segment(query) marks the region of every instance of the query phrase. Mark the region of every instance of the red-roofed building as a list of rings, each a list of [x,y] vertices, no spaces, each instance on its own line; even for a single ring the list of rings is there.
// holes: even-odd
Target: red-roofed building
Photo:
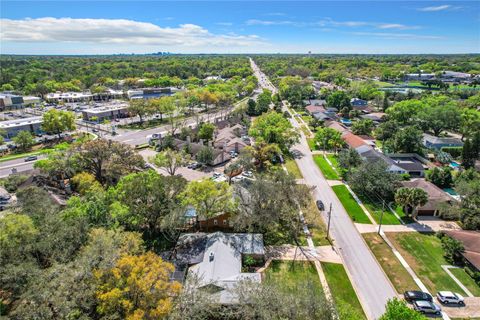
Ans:
[[[463,244],[464,248],[463,256],[468,262],[472,266],[478,271],[480,271],[480,232],[476,231],[456,230],[444,231],[447,235],[459,241]]]

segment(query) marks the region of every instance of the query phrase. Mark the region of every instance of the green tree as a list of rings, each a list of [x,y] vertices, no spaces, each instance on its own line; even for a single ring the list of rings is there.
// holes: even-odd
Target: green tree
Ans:
[[[247,103],[247,111],[246,111],[248,115],[253,116],[257,115],[257,110],[256,108],[257,104],[255,100],[253,99],[249,99]]]
[[[387,146],[392,148],[393,152],[416,153],[423,154],[422,132],[417,127],[413,126],[408,126],[403,128],[396,132],[393,138],[387,142]]]
[[[378,320],[407,320],[405,319],[414,320],[428,320],[425,316],[411,308],[409,308],[405,302],[397,298],[393,298],[387,302],[386,309],[385,313]]]
[[[462,134],[462,139],[463,141],[463,137],[470,137],[477,132],[480,132],[480,111],[477,110],[473,108],[465,108],[461,110],[460,131]]]
[[[277,144],[268,144],[262,141],[252,146],[249,146],[243,149],[241,154],[249,154],[253,160],[256,167],[260,170],[268,169],[271,165],[277,161],[282,154],[281,150]]]
[[[232,213],[236,205],[232,196],[232,190],[227,182],[216,182],[210,179],[205,179],[203,180],[193,181],[188,184],[184,192],[180,196],[183,206],[194,206],[198,217],[211,218],[222,213]]]
[[[75,116],[73,112],[66,111],[54,109],[51,109],[43,114],[43,118],[42,129],[47,132],[52,133],[58,134],[60,139],[60,134],[65,131],[72,131],[76,129],[75,122]]]
[[[331,128],[319,128],[316,133],[314,139],[317,144],[323,148],[326,148],[326,150],[337,150],[343,146],[344,142],[341,136],[341,133]]]
[[[271,111],[272,112],[265,113],[255,119],[248,133],[259,141],[263,141],[267,143],[276,143],[283,151],[287,151],[294,143],[298,142],[300,136],[296,130],[294,129],[289,120],[285,118],[279,113]]]
[[[213,148],[206,146],[204,146],[198,151],[195,157],[196,160],[203,165],[209,165],[213,163],[214,159],[214,152]]]
[[[438,99],[434,100],[436,101],[431,101],[431,104],[427,103],[420,113],[420,121],[424,122],[426,128],[427,128],[433,132],[436,137],[445,130],[451,130],[458,131],[460,126],[461,116],[459,109],[453,101],[449,101],[449,103],[439,103]]]
[[[150,103],[150,105],[143,99],[132,99],[129,103],[129,105],[127,109],[130,114],[134,116],[138,116],[140,119],[140,123],[143,123],[143,119],[144,117],[152,112],[151,105]]]
[[[182,151],[176,151],[171,149],[167,149],[160,152],[154,157],[153,162],[158,166],[166,170],[171,176],[175,175],[178,168],[186,166],[190,160],[190,156],[186,152]]]
[[[475,162],[478,157],[478,155],[470,139],[466,139],[462,149],[462,166],[466,169],[473,168],[475,164]]]
[[[16,144],[20,151],[24,152],[29,150],[35,142],[34,139],[33,135],[28,131],[19,131],[15,137],[13,139],[14,143]]]
[[[349,111],[351,108],[350,102],[351,98],[345,91],[335,91],[329,95],[326,100],[328,107],[335,108],[338,110],[340,110],[344,108],[348,108]]]
[[[392,200],[394,196],[394,193],[399,181],[399,176],[393,173],[389,172],[387,164],[380,160],[376,161],[362,162],[363,163],[348,174],[348,181],[353,190],[357,193],[361,195],[376,199],[379,197],[387,201]]]
[[[339,152],[338,157],[338,162],[339,166],[342,170],[342,176],[346,177],[349,170],[351,170],[357,167],[362,164],[362,159],[357,151],[354,149],[348,148],[350,149],[343,150]]]
[[[426,173],[426,179],[442,189],[445,188],[449,188],[451,187],[453,183],[453,179],[451,171],[452,170],[448,167],[442,168],[436,167]]]
[[[362,119],[364,120],[355,121],[352,126],[352,132],[357,135],[370,135],[373,129],[374,125],[372,120],[370,119]]]
[[[198,132],[198,136],[200,140],[201,139],[208,141],[212,140],[215,129],[216,128],[214,124],[208,123],[203,123],[200,127]]]
[[[439,233],[438,236],[441,240],[442,246],[444,252],[444,256],[447,262],[454,264],[459,265],[463,263],[463,258],[462,254],[465,250],[463,244],[459,241],[443,233]]]
[[[271,94],[272,93],[268,90],[264,90],[261,94],[258,95],[257,100],[257,104],[255,110],[255,115],[260,115],[265,112],[266,112],[270,109],[270,105],[272,101]]]
[[[418,100],[407,100],[398,102],[392,106],[387,109],[386,112],[390,120],[393,120],[403,125],[414,124],[418,119],[418,115],[424,107],[424,103]]]

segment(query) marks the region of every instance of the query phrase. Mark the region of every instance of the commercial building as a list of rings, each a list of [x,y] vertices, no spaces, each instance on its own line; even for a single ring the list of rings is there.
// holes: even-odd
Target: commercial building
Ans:
[[[42,133],[41,126],[43,122],[42,117],[32,117],[28,118],[24,118],[12,120],[4,121],[0,122],[0,129],[5,131],[6,138],[11,138],[15,136],[18,132],[23,131],[28,131],[34,134]]]
[[[128,103],[119,102],[111,103],[103,105],[99,107],[87,109],[82,111],[83,120],[88,121],[102,122],[105,120],[112,120],[120,118],[125,118],[129,116],[128,107]]]
[[[178,91],[180,90],[176,88],[166,87],[164,88],[141,88],[127,91],[126,96],[130,99],[149,99],[158,98],[164,96],[169,96],[173,94]]]
[[[45,100],[49,102],[55,102],[72,103],[77,102],[100,101],[108,101],[114,99],[119,99],[124,97],[123,91],[119,90],[108,89],[104,92],[98,93],[91,93],[90,91],[80,92],[62,92],[50,93],[45,96]]]
[[[9,93],[0,93],[0,110],[17,109],[22,108],[29,105],[34,105],[41,102],[39,97],[29,96],[22,96]]]

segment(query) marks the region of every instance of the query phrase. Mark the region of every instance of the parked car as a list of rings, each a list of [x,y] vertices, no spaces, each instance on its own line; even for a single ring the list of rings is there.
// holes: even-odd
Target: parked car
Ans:
[[[186,167],[193,170],[197,169],[201,167],[201,163],[200,165],[198,162],[195,162],[191,163]]]
[[[417,311],[424,314],[431,314],[440,315],[441,313],[441,308],[433,302],[424,300],[417,300],[413,302],[413,308]]]
[[[441,291],[437,293],[437,297],[439,301],[443,304],[452,304],[465,305],[464,298],[464,297],[457,293],[456,293],[449,291]]]
[[[99,130],[95,128],[94,129],[93,127],[92,132],[97,133],[99,132]]]
[[[29,156],[24,159],[25,162],[34,161],[38,159],[38,157],[36,156]]]
[[[404,297],[407,302],[412,302],[418,300],[423,300],[432,302],[433,300],[432,296],[429,294],[425,292],[419,291],[407,291],[405,292],[404,293]]]
[[[320,211],[324,211],[325,209],[324,203],[320,200],[317,200],[316,203],[317,207]]]

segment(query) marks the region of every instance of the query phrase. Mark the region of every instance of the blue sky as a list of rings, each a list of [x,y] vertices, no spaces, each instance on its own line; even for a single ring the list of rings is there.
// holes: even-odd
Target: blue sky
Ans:
[[[310,51],[316,53],[480,53],[480,1],[273,1],[196,1],[192,2],[140,1],[1,1],[0,5],[0,37],[2,54],[82,54],[147,53],[161,51],[182,53],[303,53]]]

